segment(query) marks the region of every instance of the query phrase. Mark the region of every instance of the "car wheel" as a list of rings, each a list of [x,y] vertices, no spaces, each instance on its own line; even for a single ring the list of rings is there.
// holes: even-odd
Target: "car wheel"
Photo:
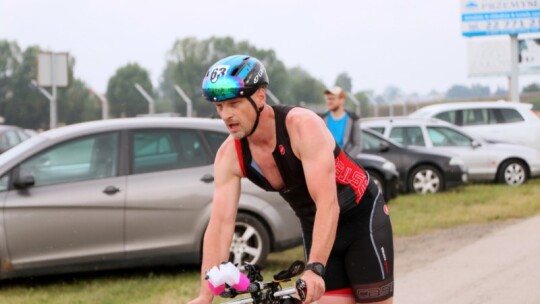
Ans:
[[[270,250],[270,240],[269,235],[264,225],[256,217],[243,213],[238,213],[236,221],[235,230],[232,241],[230,251],[229,261],[237,265],[252,264],[263,266]]]
[[[368,170],[369,175],[377,186],[385,199],[386,200],[387,199],[385,191],[385,185],[383,177],[377,172],[370,170]]]
[[[417,193],[425,194],[430,193],[436,193],[442,191],[444,187],[444,179],[442,175],[438,169],[432,166],[427,165],[423,165],[414,169],[411,173],[409,179],[409,191]]]
[[[507,160],[501,165],[497,174],[497,182],[504,183],[508,185],[520,185],[526,182],[527,178],[527,170],[526,166],[522,161],[518,160]]]

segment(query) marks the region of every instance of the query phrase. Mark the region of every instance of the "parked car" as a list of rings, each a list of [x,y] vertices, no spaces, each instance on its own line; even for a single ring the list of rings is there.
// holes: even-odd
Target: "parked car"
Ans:
[[[389,202],[397,196],[399,188],[399,174],[394,163],[380,156],[369,154],[361,153],[353,156],[356,161],[368,172],[370,177],[372,178],[379,188],[386,202]]]
[[[0,125],[0,154],[29,138],[30,136],[21,128],[16,126],[8,125]]]
[[[218,148],[228,134],[221,120],[189,118],[127,118],[81,123],[40,133],[0,156],[0,257],[1,261],[0,278],[19,276],[157,264],[200,263],[203,234],[209,219],[213,192],[213,160]],[[291,208],[278,194],[264,191],[247,180],[243,180],[235,231],[229,258],[235,263],[263,263],[269,252],[284,250],[301,244],[301,231],[299,223]]]
[[[430,118],[396,117],[388,117],[386,118],[369,118],[362,121],[363,126],[380,132],[385,138],[389,138],[405,146],[423,147],[432,150],[454,153],[462,158],[468,170],[468,177],[469,181],[491,182],[496,181],[510,185],[519,185],[525,182],[528,178],[540,176],[540,151],[521,145],[501,143],[491,143],[470,135],[452,124],[438,119]]]
[[[377,132],[365,128],[362,123],[362,136],[363,153],[373,154],[381,156],[389,160],[395,164],[399,173],[400,179],[400,190],[404,192],[427,193],[436,193],[454,187],[462,185],[467,181],[467,170],[461,158],[441,153],[423,151],[410,148],[406,148],[399,144],[385,138]]]
[[[473,135],[489,140],[500,141],[525,145],[538,149],[540,149],[540,116],[532,109],[534,105],[525,103],[497,101],[491,102],[464,102],[436,104],[423,107],[410,114],[411,117],[436,118],[446,121],[461,127],[466,131]]]

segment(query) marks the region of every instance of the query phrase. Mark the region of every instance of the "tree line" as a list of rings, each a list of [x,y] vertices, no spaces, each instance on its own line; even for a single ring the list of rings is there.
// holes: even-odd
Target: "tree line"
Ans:
[[[244,41],[236,42],[230,37],[221,38],[214,37],[204,40],[194,38],[187,38],[175,41],[171,49],[167,54],[166,64],[158,87],[154,88],[147,70],[136,63],[130,63],[117,69],[115,73],[108,81],[105,95],[109,104],[109,117],[131,117],[148,113],[148,101],[133,87],[137,83],[154,98],[156,112],[174,112],[184,116],[186,112],[186,105],[180,98],[175,89],[175,85],[179,85],[192,101],[194,116],[207,117],[215,114],[215,107],[203,99],[200,85],[207,68],[216,61],[231,54],[249,54],[258,58],[265,64],[271,83],[272,93],[281,100],[291,104],[322,104],[325,84],[312,76],[300,67],[287,68],[273,50],[259,49]],[[15,41],[0,40],[0,116],[4,116],[4,123],[35,129],[47,129],[49,125],[49,100],[30,84],[37,76],[37,57],[42,49],[38,46],[30,46],[23,51]],[[76,63],[75,57],[71,57],[68,64],[69,86],[57,89],[58,117],[58,125],[101,119],[102,114],[100,99],[82,79],[76,77],[72,71]],[[344,73],[337,79],[350,87],[351,79]]]
[[[238,42],[229,37],[213,37],[203,40],[191,37],[176,40],[167,54],[166,64],[157,87],[153,86],[148,71],[136,63],[130,63],[118,68],[113,76],[108,80],[107,89],[105,94],[110,106],[108,117],[131,117],[148,113],[148,101],[133,87],[137,83],[154,98],[156,113],[173,112],[182,116],[186,116],[186,106],[174,88],[179,85],[192,101],[194,116],[205,117],[215,115],[215,107],[203,99],[200,85],[204,74],[209,66],[221,58],[234,54],[247,54],[257,57],[265,64],[270,80],[272,93],[282,101],[291,104],[323,108],[325,84],[300,67],[287,68],[272,49],[258,49],[246,41]],[[49,129],[49,100],[30,84],[37,76],[37,57],[42,49],[38,46],[31,46],[22,50],[15,41],[0,40],[0,116],[4,118],[4,123],[34,129]],[[77,58],[71,57],[68,64],[69,86],[57,89],[58,117],[58,125],[101,119],[102,112],[100,99],[83,80],[74,75],[73,70]],[[390,86],[380,96],[368,96],[368,92],[354,92],[355,99],[360,102],[360,113],[369,113],[374,104],[383,104],[391,102],[402,93],[398,88]],[[464,98],[477,94],[491,94],[488,87],[477,85],[470,87],[455,85],[446,92],[446,98]],[[339,85],[349,92],[353,92],[351,76],[344,72],[336,76],[335,85]],[[529,91],[540,90],[536,84],[525,88]],[[506,93],[499,89],[494,95]],[[349,103],[350,110],[355,110],[353,104]]]

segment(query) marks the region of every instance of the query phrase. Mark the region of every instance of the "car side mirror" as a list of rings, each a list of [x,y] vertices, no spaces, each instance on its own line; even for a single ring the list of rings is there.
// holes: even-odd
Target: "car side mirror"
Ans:
[[[379,149],[380,152],[386,152],[390,150],[390,145],[386,142],[382,141],[380,144]]]
[[[482,146],[481,142],[477,141],[478,140],[473,140],[471,144],[474,149],[478,148]]]
[[[16,178],[13,183],[15,188],[20,189],[25,189],[35,185],[35,180],[33,176],[31,175],[24,175],[24,176]]]

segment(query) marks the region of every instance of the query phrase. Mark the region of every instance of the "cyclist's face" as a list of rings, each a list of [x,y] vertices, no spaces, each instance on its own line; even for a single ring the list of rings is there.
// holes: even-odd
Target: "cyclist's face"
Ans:
[[[247,99],[248,98],[235,98],[220,102],[215,102],[216,108],[219,115],[227,127],[231,135],[238,139],[240,139],[250,134],[250,132],[253,127],[256,117],[256,113],[253,107]]]

